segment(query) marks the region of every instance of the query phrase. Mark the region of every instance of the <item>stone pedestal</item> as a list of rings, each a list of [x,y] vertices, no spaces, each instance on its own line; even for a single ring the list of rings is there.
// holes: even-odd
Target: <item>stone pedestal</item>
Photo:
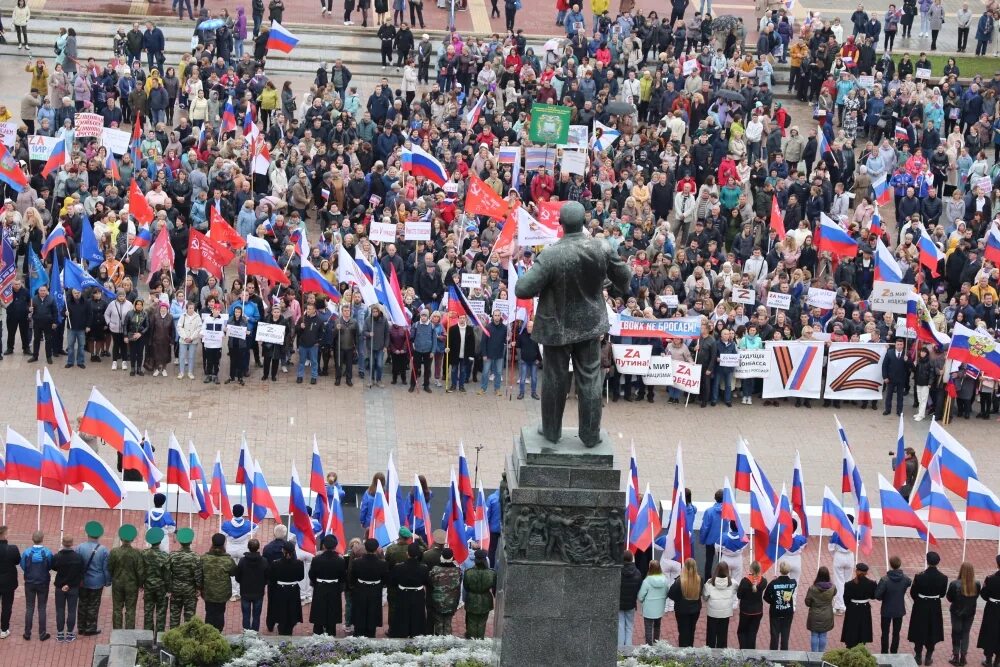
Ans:
[[[614,665],[617,657],[617,616],[623,551],[625,546],[624,492],[620,491],[620,471],[614,468],[612,443],[605,432],[599,446],[588,450],[579,439],[575,429],[567,429],[556,448],[530,427],[525,427],[506,463],[505,483],[500,492],[504,522],[498,554],[498,589],[495,615],[496,663],[502,667],[523,667],[568,664],[578,667]]]

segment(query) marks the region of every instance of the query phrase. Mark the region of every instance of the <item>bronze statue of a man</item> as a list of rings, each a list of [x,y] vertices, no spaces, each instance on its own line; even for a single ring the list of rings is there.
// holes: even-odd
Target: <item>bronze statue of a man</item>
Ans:
[[[549,441],[556,444],[561,437],[563,416],[569,385],[569,363],[572,358],[578,395],[579,437],[588,448],[599,444],[602,406],[602,375],[600,361],[600,338],[610,329],[603,292],[606,278],[622,292],[627,291],[632,271],[607,244],[583,234],[584,207],[576,201],[562,205],[559,217],[565,236],[540,253],[529,271],[517,281],[516,292],[518,298],[540,297],[534,319],[533,338],[545,347],[541,399],[542,423],[540,433]]]

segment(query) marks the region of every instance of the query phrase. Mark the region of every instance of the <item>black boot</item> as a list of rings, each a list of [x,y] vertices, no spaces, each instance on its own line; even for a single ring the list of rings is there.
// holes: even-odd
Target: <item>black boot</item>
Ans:
[[[933,661],[933,650],[928,649],[924,659],[924,666],[928,666],[932,665]]]

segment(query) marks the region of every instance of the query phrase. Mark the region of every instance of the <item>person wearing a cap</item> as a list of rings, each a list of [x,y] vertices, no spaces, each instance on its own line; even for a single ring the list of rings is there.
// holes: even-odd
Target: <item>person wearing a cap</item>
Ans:
[[[335,535],[329,534],[324,536],[321,542],[322,552],[313,559],[309,568],[308,576],[313,588],[313,597],[308,620],[313,624],[313,635],[327,634],[335,637],[337,625],[343,621],[343,605],[342,592],[347,582],[347,561],[337,552],[338,540]]]
[[[486,624],[490,612],[494,607],[494,592],[496,585],[496,573],[491,569],[487,551],[478,548],[474,553],[474,566],[464,572],[464,588],[466,597],[465,610],[466,639],[483,639],[485,635]]]
[[[390,607],[389,618],[389,636],[396,638],[408,638],[425,634],[426,617],[427,590],[430,568],[421,561],[423,552],[419,543],[412,543],[406,546],[407,559],[390,570],[388,584],[391,589],[395,589],[395,603]]]
[[[90,521],[85,526],[87,541],[77,546],[76,551],[83,559],[85,563],[83,582],[80,592],[78,612],[78,627],[80,636],[93,636],[101,633],[97,626],[103,589],[112,583],[108,565],[109,550],[99,542],[104,532],[103,525],[96,521]]]
[[[976,648],[984,650],[984,665],[995,667],[1000,663],[1000,554],[995,559],[998,570],[985,577],[981,591],[981,597],[986,601]]]
[[[217,628],[220,632],[224,630],[226,606],[232,595],[232,578],[236,573],[236,564],[226,550],[226,535],[220,532],[212,535],[210,550],[200,557],[203,574],[202,596],[205,604],[205,622]]]
[[[389,568],[385,561],[377,554],[379,541],[369,538],[364,543],[365,552],[359,559],[351,561],[349,575],[349,586],[351,597],[351,614],[355,636],[374,638],[378,627],[382,627],[382,590],[388,580]]]
[[[167,566],[168,554],[159,547],[165,537],[164,529],[158,527],[147,528],[145,539],[149,547],[142,552],[144,567],[144,578],[142,582],[144,609],[144,629],[155,634],[162,631],[166,631],[167,609],[167,583],[168,571]]]
[[[433,624],[433,635],[452,635],[452,620],[458,607],[462,582],[462,572],[455,563],[453,551],[447,547],[441,550],[440,563],[431,569],[429,576],[430,619]]]
[[[132,543],[138,535],[136,527],[130,524],[124,524],[119,530],[120,545],[111,550],[108,559],[108,568],[112,583],[112,629],[135,629],[135,621],[138,593],[145,577],[145,562],[141,552],[134,548]]]
[[[170,550],[169,542],[170,540],[170,535],[176,531],[177,524],[172,515],[166,507],[167,496],[162,493],[155,493],[153,499],[153,508],[146,513],[145,525],[150,528],[160,528],[163,532],[162,538],[158,543],[158,548],[167,554]]]
[[[910,592],[912,603],[907,639],[914,644],[914,658],[918,664],[931,665],[936,644],[944,640],[944,633],[942,609],[942,600],[947,593],[948,577],[938,570],[941,556],[935,551],[930,551],[925,555],[927,568],[914,576]]]
[[[863,645],[873,641],[871,602],[875,595],[877,587],[876,582],[868,578],[869,565],[860,562],[855,565],[855,577],[844,585],[844,600],[846,607],[842,628],[841,640],[848,649],[860,644]]]
[[[52,558],[50,567],[55,574],[53,585],[55,593],[56,625],[57,630],[56,637],[57,642],[67,641],[71,642],[76,639],[77,610],[79,595],[79,589],[82,582],[84,565],[83,560],[73,548],[74,539],[71,535],[65,534],[62,540],[62,547]]]
[[[280,559],[272,563],[269,572],[271,585],[266,620],[267,627],[270,631],[276,626],[279,635],[292,635],[295,625],[303,621],[299,582],[305,575],[305,569],[302,562],[296,558],[296,548],[294,542],[286,541],[283,546]]]
[[[181,549],[170,554],[167,561],[167,566],[170,600],[170,628],[178,627],[182,622],[188,622],[196,613],[198,593],[203,587],[203,570],[201,560],[190,548],[195,536],[192,528],[182,528],[177,531],[177,539]]]

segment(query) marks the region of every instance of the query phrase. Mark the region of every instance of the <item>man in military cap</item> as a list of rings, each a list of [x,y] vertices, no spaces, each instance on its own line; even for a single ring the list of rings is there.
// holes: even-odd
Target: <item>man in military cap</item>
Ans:
[[[299,583],[304,575],[304,567],[301,561],[296,558],[296,548],[294,542],[286,541],[282,549],[282,558],[272,564],[270,568],[273,591],[269,597],[266,621],[269,631],[277,625],[278,635],[291,635],[296,624],[303,620]]]
[[[232,595],[232,589],[231,578],[236,574],[236,564],[226,551],[226,535],[222,533],[215,533],[212,538],[212,545],[209,551],[201,557],[201,565],[203,573],[203,583],[202,594],[205,604],[205,622],[221,631],[224,629],[226,605]]]
[[[397,638],[408,638],[424,634],[426,622],[426,589],[429,578],[429,567],[421,562],[422,552],[420,545],[414,543],[407,546],[407,560],[391,569],[389,575],[389,589],[396,589],[396,600],[394,606],[390,608],[390,636]]]
[[[196,614],[198,592],[203,588],[203,573],[201,559],[191,551],[190,546],[194,539],[194,531],[189,528],[181,528],[176,533],[178,542],[181,546],[180,550],[170,554],[167,561],[168,577],[168,591],[170,595],[170,628],[181,625],[182,610],[184,623],[189,620]]]
[[[440,564],[431,569],[429,576],[429,586],[431,601],[431,612],[433,624],[433,635],[450,635],[452,631],[452,619],[458,607],[462,578],[462,572],[455,564],[453,552],[449,547],[442,550]]]
[[[336,551],[338,541],[336,536],[329,534],[322,539],[322,552],[313,560],[309,569],[309,576],[313,589],[313,598],[311,606],[309,620],[313,625],[313,634],[323,634],[336,635],[336,626],[343,621],[342,591],[346,584],[347,566],[345,559]]]
[[[496,585],[496,573],[489,567],[488,552],[482,549],[477,549],[474,554],[474,566],[464,572],[464,588],[466,596],[465,613],[466,639],[483,639],[485,635],[486,624],[489,613],[494,608],[494,592]]]
[[[433,542],[430,548],[423,553],[422,560],[423,564],[427,566],[429,572],[440,563],[442,551],[446,547],[447,533],[442,529],[435,529],[432,534]],[[431,593],[428,587],[426,594],[425,616],[426,620],[424,634],[428,635],[433,634],[433,625]]]
[[[390,572],[392,571],[395,566],[404,562],[407,558],[407,549],[413,534],[407,527],[404,526],[399,529],[397,541],[387,547],[384,553],[386,563]],[[387,586],[387,597],[389,612],[390,633],[391,633],[392,611],[396,596],[396,589],[392,586]]]
[[[355,636],[360,636],[374,638],[378,627],[382,626],[382,590],[388,578],[388,567],[384,561],[377,556],[379,541],[371,538],[364,542],[365,554],[352,563],[350,569],[351,615],[355,630]]]
[[[158,527],[148,528],[145,536],[146,542],[151,546],[142,552],[145,567],[143,585],[144,611],[144,629],[153,631],[155,636],[157,632],[166,631],[168,578],[168,554],[161,549],[161,543],[165,538],[163,529]]]
[[[104,532],[103,525],[96,521],[90,521],[84,526],[88,540],[76,547],[76,551],[83,559],[85,564],[83,582],[80,592],[78,611],[78,628],[80,636],[93,636],[100,633],[97,624],[104,587],[112,585],[108,564],[109,552],[99,541]]]
[[[111,550],[108,560],[108,567],[112,582],[112,629],[135,629],[135,620],[138,592],[145,578],[145,564],[142,554],[131,545],[137,536],[137,528],[130,524],[124,524],[119,530],[121,545]]]
[[[165,552],[170,552],[169,539],[169,535],[176,531],[176,523],[170,512],[166,508],[166,495],[162,493],[156,493],[153,498],[154,508],[147,513],[145,525],[150,528],[156,527],[163,529],[163,538],[159,544],[159,548]]]

